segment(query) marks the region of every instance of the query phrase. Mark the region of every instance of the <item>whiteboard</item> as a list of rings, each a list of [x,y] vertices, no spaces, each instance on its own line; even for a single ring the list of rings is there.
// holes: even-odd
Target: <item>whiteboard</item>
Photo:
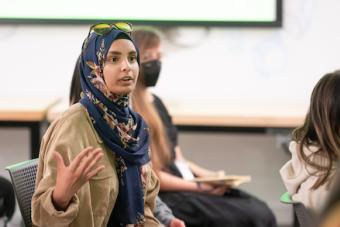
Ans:
[[[187,0],[184,1],[180,0],[162,1],[156,0],[132,0],[125,2],[110,0],[97,0],[95,3],[91,0],[32,0],[28,1],[24,0],[12,0],[3,2],[0,9],[0,21],[6,20],[10,22],[17,21],[22,23],[31,20],[38,22],[47,21],[76,21],[86,23],[89,21],[108,20],[138,21],[160,23],[165,21],[174,23],[179,22],[187,24],[191,22],[197,24],[208,23],[219,24],[233,23],[237,22],[241,23],[245,22],[250,24],[253,22],[267,24],[279,24],[281,12],[281,0],[211,0],[207,1]]]

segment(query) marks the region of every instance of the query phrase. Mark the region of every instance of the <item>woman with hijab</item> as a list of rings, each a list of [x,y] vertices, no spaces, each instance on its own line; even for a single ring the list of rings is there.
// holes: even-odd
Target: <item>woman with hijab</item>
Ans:
[[[142,118],[129,107],[129,97],[134,88],[138,78],[139,70],[139,52],[129,34],[133,29],[129,23],[116,23],[114,24],[98,24],[91,27],[88,36],[83,43],[80,61],[80,79],[83,96],[79,103],[73,105],[51,124],[43,138],[40,153],[36,181],[36,189],[32,199],[32,219],[34,226],[74,226],[78,227],[131,226],[159,226],[159,222],[154,218],[152,213],[159,188],[159,183],[150,165],[149,150],[149,132],[148,127]]]
[[[199,177],[219,175],[221,171],[216,172],[205,169],[185,159],[177,142],[177,131],[167,110],[160,98],[150,92],[148,88],[156,85],[161,69],[161,43],[160,36],[155,32],[149,29],[147,30],[138,30],[133,32],[132,36],[140,51],[141,61],[141,73],[132,97],[132,105],[134,110],[143,116],[150,127],[152,160],[153,166],[160,179],[160,196],[165,203],[171,208],[175,216],[181,219],[185,222],[187,227],[219,227],[223,226],[234,227],[273,227],[277,226],[275,218],[272,212],[264,202],[245,192],[237,189],[204,183],[196,183],[185,179],[192,179],[194,175]]]
[[[170,208],[157,196],[155,209],[154,210],[154,215],[160,222],[163,226],[170,227],[185,227],[185,225],[183,221],[175,217],[172,212]],[[78,58],[75,65],[71,82],[69,97],[69,105],[73,105],[79,102],[81,99],[82,92],[80,82],[80,57],[78,57]]]

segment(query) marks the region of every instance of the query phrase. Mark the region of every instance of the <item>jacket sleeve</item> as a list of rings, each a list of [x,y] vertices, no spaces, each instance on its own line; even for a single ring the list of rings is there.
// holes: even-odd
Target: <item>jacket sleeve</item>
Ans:
[[[289,148],[289,149],[291,153],[291,159],[283,165],[283,166],[280,170],[280,174],[284,184],[285,185],[287,190],[290,194],[291,195],[296,194],[301,184],[307,179],[307,175],[304,172],[303,165],[297,154],[296,149],[297,144],[295,142],[291,142]]]
[[[79,209],[79,199],[76,193],[71,200],[69,205],[65,211],[58,211],[55,207],[52,200],[52,194],[54,190],[56,182],[56,164],[53,155],[53,151],[58,151],[63,157],[65,165],[68,165],[74,158],[86,145],[79,137],[79,132],[77,132],[76,127],[72,124],[70,119],[64,119],[53,123],[46,132],[43,138],[40,151],[38,167],[37,171],[35,191],[32,200],[32,221],[34,226],[69,226],[74,220],[77,217]]]
[[[303,203],[306,207],[311,209],[315,211],[319,211],[322,207],[327,196],[328,190],[328,184],[322,185],[316,189],[311,189],[315,183],[318,175],[315,169],[307,167],[304,163],[299,156],[297,152],[298,147],[297,143],[293,141],[289,147],[292,157],[280,170],[280,174],[284,184],[287,190],[291,196],[293,201],[299,202]],[[305,149],[304,149],[307,155],[311,152]]]
[[[148,171],[149,171],[147,184],[145,192],[145,202],[144,213],[146,221],[145,226],[150,227],[156,227],[160,226],[159,221],[154,217],[153,212],[155,208],[156,202],[156,198],[158,194],[160,185],[159,186],[159,181],[156,175],[152,169],[151,164],[147,166],[149,167]]]
[[[155,217],[160,221],[163,225],[168,226],[171,220],[175,218],[170,208],[157,196],[156,201],[156,206],[154,212]]]

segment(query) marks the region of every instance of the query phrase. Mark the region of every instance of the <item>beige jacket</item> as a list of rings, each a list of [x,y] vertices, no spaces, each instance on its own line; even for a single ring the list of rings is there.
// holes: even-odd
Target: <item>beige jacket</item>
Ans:
[[[106,147],[96,132],[90,120],[90,118],[85,108],[80,104],[75,104],[68,109],[62,116],[51,124],[44,136],[42,141],[36,180],[36,189],[32,199],[32,219],[34,226],[53,227],[106,227],[109,218],[118,194],[118,179],[115,167],[114,157],[114,153]],[[99,147],[103,150],[104,155],[98,164],[106,167],[96,175],[79,190],[74,196],[66,211],[60,211],[56,210],[52,202],[52,193],[55,187],[56,173],[56,165],[51,153],[55,150],[60,152],[64,159],[65,164],[68,165],[76,156],[81,151],[88,146]],[[145,226],[150,227],[159,226],[159,222],[154,217],[152,211],[155,205],[155,201],[159,188],[159,182],[150,165],[148,164],[142,169],[146,170],[142,177],[145,184],[145,214],[146,222]]]
[[[280,174],[285,185],[292,198],[293,201],[301,202],[308,208],[317,213],[321,211],[324,205],[327,195],[328,197],[330,187],[329,182],[324,184],[316,189],[314,190],[310,190],[312,186],[313,186],[317,179],[317,175],[314,175],[317,170],[311,167],[307,167],[298,155],[297,150],[299,145],[294,141],[292,141],[289,146],[292,157],[280,170]],[[312,147],[308,149],[305,146],[304,151],[306,155],[310,155],[318,149],[316,147]],[[334,170],[332,174],[333,176]]]

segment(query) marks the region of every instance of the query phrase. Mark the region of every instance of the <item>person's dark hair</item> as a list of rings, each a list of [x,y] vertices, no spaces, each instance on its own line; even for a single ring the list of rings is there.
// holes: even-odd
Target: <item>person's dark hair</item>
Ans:
[[[71,84],[69,96],[69,104],[71,105],[76,103],[79,102],[80,98],[81,98],[80,95],[82,91],[80,81],[80,55],[77,60],[75,65],[71,82]]]
[[[141,53],[145,51],[145,49],[154,47],[160,45],[161,41],[161,39],[159,35],[154,31],[150,29],[138,29],[140,30],[133,31],[131,35],[132,38],[138,47]]]
[[[293,139],[299,143],[298,154],[306,164],[318,170],[317,174],[318,179],[311,189],[315,189],[327,182],[332,170],[333,162],[339,160],[340,148],[340,71],[335,71],[335,72],[327,74],[321,78],[314,88],[311,96],[309,109],[304,122],[302,126],[297,128],[293,132]],[[314,145],[320,149],[310,155],[305,154],[303,151],[303,146],[309,147]],[[320,158],[322,162],[320,164]]]

